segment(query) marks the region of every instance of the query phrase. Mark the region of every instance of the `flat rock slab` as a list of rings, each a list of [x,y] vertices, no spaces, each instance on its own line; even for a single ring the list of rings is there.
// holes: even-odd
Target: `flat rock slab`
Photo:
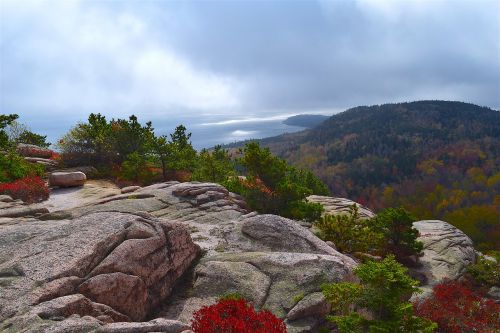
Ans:
[[[80,187],[60,188],[51,189],[49,199],[42,204],[51,212],[63,210],[68,210],[80,207],[94,204],[107,197],[114,196],[120,194],[120,189],[113,183],[109,181],[99,180],[87,180],[84,185]]]
[[[325,214],[336,215],[344,214],[348,214],[352,205],[356,205],[358,208],[358,213],[361,218],[368,219],[374,217],[376,214],[366,207],[349,199],[343,198],[314,195],[312,195],[306,198],[309,202],[313,202],[322,204],[325,210]]]

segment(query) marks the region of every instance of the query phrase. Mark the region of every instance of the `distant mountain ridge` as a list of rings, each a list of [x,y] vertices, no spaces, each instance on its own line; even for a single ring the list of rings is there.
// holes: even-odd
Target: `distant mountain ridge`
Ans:
[[[301,127],[310,128],[314,127],[320,124],[329,118],[330,117],[325,115],[303,114],[299,114],[301,115],[296,115],[288,118],[283,121],[284,124],[292,126],[297,126]]]
[[[334,115],[316,127],[299,132],[259,140],[261,144],[270,148],[272,152],[298,167],[310,169],[326,183],[334,196],[348,197],[374,209],[379,209],[387,206],[402,205],[414,212],[420,218],[441,218],[454,222],[460,228],[469,232],[475,240],[500,248],[500,204],[498,196],[500,189],[500,111],[463,102],[429,100],[423,101],[355,107]],[[489,226],[487,231],[498,238],[494,245],[483,238],[484,225]],[[473,223],[483,224],[480,233]]]

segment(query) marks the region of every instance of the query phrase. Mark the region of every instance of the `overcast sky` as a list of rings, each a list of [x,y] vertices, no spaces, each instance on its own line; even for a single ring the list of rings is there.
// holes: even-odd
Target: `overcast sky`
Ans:
[[[424,99],[461,100],[495,108],[500,108],[500,0],[399,1],[383,0],[303,1],[51,1],[0,0],[0,113],[16,113],[35,130],[63,134],[76,120],[84,120],[90,112],[100,112],[110,117],[126,117],[134,112],[142,120],[156,120],[214,122],[259,117],[273,117],[301,113],[329,113],[355,106]]]

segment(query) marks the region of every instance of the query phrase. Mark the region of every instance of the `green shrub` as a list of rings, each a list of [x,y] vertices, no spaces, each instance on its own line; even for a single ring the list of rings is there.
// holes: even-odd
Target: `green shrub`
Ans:
[[[230,177],[234,177],[236,173],[235,171],[234,164],[227,150],[223,149],[220,145],[217,145],[212,152],[205,149],[202,150],[199,155],[197,160],[197,164],[192,176],[193,180],[221,183],[225,182]]]
[[[467,275],[472,278],[473,282],[477,285],[482,286],[489,288],[493,286],[500,286],[500,265],[497,257],[496,261],[486,259],[483,257],[479,257],[477,263],[467,266]]]
[[[412,294],[419,291],[417,287],[418,282],[410,278],[407,274],[407,269],[396,261],[394,256],[390,255],[380,262],[370,262],[362,264],[354,270],[360,280],[359,284],[347,282],[323,285],[322,289],[326,299],[331,303],[333,315],[327,317],[327,319],[336,323],[340,333],[375,332],[403,332],[407,333],[432,332],[437,328],[436,324],[428,320],[413,315],[413,305],[407,301]],[[364,309],[363,313],[355,311]],[[366,315],[367,309],[370,315]]]
[[[4,129],[15,121],[18,117],[18,115],[14,114],[7,115],[3,114],[0,114],[0,150],[7,149],[9,145],[9,138],[7,134]]]
[[[315,227],[319,230],[318,236],[325,241],[332,241],[340,252],[354,253],[357,252],[367,252],[371,254],[380,254],[381,249],[385,239],[383,234],[373,229],[369,220],[359,218],[357,204],[351,206],[348,214],[330,215],[325,215],[315,223]]]
[[[154,174],[149,167],[146,157],[141,155],[137,152],[133,152],[127,156],[127,158],[122,164],[120,178],[133,181],[137,183],[148,184],[153,180]]]
[[[227,293],[223,295],[218,299],[221,300],[233,300],[237,301],[240,300],[244,300],[245,298],[239,293],[235,292],[233,293]]]
[[[326,194],[326,188],[319,179],[306,171],[299,170],[290,166],[283,160],[272,155],[268,148],[262,149],[257,142],[247,143],[243,151],[243,156],[236,162],[246,171],[246,179],[232,177],[225,184],[228,189],[243,196],[251,208],[263,213],[275,214],[291,218],[313,221],[319,218],[323,210],[323,206],[305,201],[306,197],[312,194]]]
[[[39,164],[31,163],[25,161],[24,158],[19,155],[13,150],[11,149],[4,154],[0,154],[0,182],[9,182],[13,181],[17,179],[24,178],[30,176],[43,176],[44,172],[44,166]]]
[[[413,222],[417,221],[413,215],[401,207],[402,208],[388,208],[380,212],[369,222],[374,230],[383,234],[386,241],[386,245],[385,252],[394,254],[399,261],[403,260],[408,257],[414,255],[419,255],[423,248],[423,243],[416,240],[419,235],[418,230],[413,227]]]

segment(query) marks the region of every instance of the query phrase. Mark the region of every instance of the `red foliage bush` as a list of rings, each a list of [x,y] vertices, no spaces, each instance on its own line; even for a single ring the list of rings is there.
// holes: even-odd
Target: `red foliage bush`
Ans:
[[[15,181],[10,183],[0,183],[0,194],[6,194],[10,196],[14,199],[20,199],[25,202],[32,203],[42,201],[48,199],[49,195],[49,190],[46,184],[40,177],[36,176],[29,176]]]
[[[196,333],[286,333],[286,327],[283,321],[276,317],[270,312],[266,310],[256,312],[252,306],[242,299],[238,300],[230,299],[221,300],[216,304],[204,307],[195,313],[192,325],[192,330]]]
[[[416,315],[429,319],[437,323],[439,327],[439,331],[445,333],[461,333],[472,332],[491,333],[500,331],[500,306],[493,301],[482,298],[462,283],[454,281],[448,281],[435,286],[431,297],[419,303],[415,304],[415,309]]]
[[[59,161],[61,160],[61,155],[53,151],[51,151],[51,157],[50,155],[49,159]]]

